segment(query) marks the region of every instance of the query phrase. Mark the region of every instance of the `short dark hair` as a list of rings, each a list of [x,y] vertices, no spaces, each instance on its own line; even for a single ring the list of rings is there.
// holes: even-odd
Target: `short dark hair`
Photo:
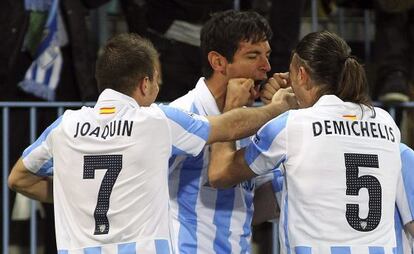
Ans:
[[[109,88],[123,93],[127,95],[131,95],[137,85],[137,81],[147,77],[151,80],[153,80],[153,76],[158,60],[158,53],[150,41],[133,33],[122,33],[124,34],[119,34],[108,40],[97,60],[95,77],[96,77],[98,88],[100,92],[107,88]]]
[[[368,84],[365,71],[363,67],[357,60],[355,56],[351,55],[351,50],[347,43],[336,34],[326,31],[309,33],[298,44],[292,55],[302,65],[309,73],[311,78],[316,84],[320,86],[319,97],[326,94],[332,94],[337,96],[342,100],[371,106],[372,104],[368,90]]]
[[[272,36],[272,31],[266,19],[258,13],[251,11],[241,12],[233,10],[214,13],[211,18],[206,22],[201,31],[201,42],[203,74],[208,79],[213,74],[213,70],[208,60],[208,53],[212,51],[216,51],[225,57],[229,62],[233,62],[233,57],[239,46],[239,43],[243,41],[255,43],[270,40]]]

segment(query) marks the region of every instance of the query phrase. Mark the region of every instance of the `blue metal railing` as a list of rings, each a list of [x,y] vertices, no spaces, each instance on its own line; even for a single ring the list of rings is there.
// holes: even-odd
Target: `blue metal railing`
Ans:
[[[63,114],[65,108],[69,108],[80,107],[86,105],[90,106],[95,104],[90,102],[86,103],[78,102],[0,102],[0,108],[2,108],[2,145],[3,161],[2,168],[3,166],[2,175],[2,194],[3,201],[2,205],[3,209],[2,213],[3,229],[2,227],[3,254],[9,254],[10,226],[10,216],[9,191],[7,182],[10,166],[9,155],[10,157],[8,139],[10,131],[10,108],[25,108],[29,109],[29,121],[30,143],[35,142],[37,130],[36,128],[37,122],[37,112],[38,108],[55,108],[57,111],[57,117]],[[30,254],[36,254],[36,249],[37,237],[36,230],[37,226],[36,215],[36,202],[31,200],[30,235]]]

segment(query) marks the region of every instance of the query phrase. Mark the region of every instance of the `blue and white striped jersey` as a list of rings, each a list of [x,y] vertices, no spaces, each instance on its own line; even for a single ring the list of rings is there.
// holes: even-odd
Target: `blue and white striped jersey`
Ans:
[[[310,253],[327,254],[351,253],[366,254],[381,253],[388,254],[395,253],[396,248],[394,229],[394,206],[398,180],[401,170],[401,161],[399,152],[400,134],[398,128],[388,113],[375,107],[376,116],[367,107],[345,102],[333,95],[321,96],[314,106],[306,109],[292,110],[267,123],[256,135],[253,142],[246,150],[245,158],[251,169],[259,175],[274,169],[283,163],[282,168],[285,178],[283,185],[280,225],[281,253],[312,254]]]
[[[173,253],[171,242],[171,220],[169,214],[168,173],[168,161],[171,154],[179,155],[187,154],[198,155],[204,146],[209,134],[209,125],[205,117],[196,116],[167,106],[158,106],[154,104],[148,107],[140,107],[134,99],[107,88],[100,96],[94,108],[84,107],[77,111],[68,110],[39,137],[37,141],[23,152],[23,162],[30,171],[41,176],[53,175],[54,181],[53,187],[58,254],[125,254],[154,253],[158,254]]]
[[[396,254],[413,254],[413,240],[411,235],[404,230],[404,225],[414,220],[414,151],[404,144],[400,144],[400,152],[402,164],[402,177],[400,180],[397,191],[397,199],[401,199],[400,206],[399,208],[396,203],[395,218],[395,228],[397,245]],[[280,199],[283,187],[284,178],[280,170],[274,171],[273,188],[279,207],[281,206],[281,199]],[[404,216],[404,222],[402,221]]]
[[[404,225],[414,220],[414,151],[410,148],[404,144],[400,144],[400,149],[402,165],[402,169],[401,176],[398,187],[397,192],[397,200],[399,200],[396,207],[395,218],[395,226],[397,241],[397,254],[413,254],[413,243],[412,238],[409,233],[404,231]]]
[[[202,153],[195,157],[187,156],[177,156],[172,158],[170,162],[170,169],[169,186],[175,239],[174,243],[179,253],[200,254],[215,253],[219,254],[232,253],[250,253],[251,223],[253,212],[253,198],[255,186],[255,180],[246,181],[229,189],[215,189],[209,186],[207,171],[207,167],[209,160],[209,146],[205,146]],[[204,78],[200,78],[194,89],[184,96],[174,101],[169,105],[202,115],[216,115],[220,114],[214,98],[205,83]],[[245,146],[249,140],[245,139],[237,143],[239,147]]]

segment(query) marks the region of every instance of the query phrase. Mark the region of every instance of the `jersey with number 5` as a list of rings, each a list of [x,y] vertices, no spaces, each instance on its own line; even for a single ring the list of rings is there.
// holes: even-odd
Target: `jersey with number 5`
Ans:
[[[281,165],[285,177],[280,225],[281,252],[303,254],[391,254],[395,251],[394,216],[394,208],[397,184],[401,167],[401,163],[399,151],[400,131],[389,114],[380,108],[371,109],[365,106],[344,102],[334,95],[326,95],[321,97],[315,105],[309,108],[290,111],[267,123],[254,138],[253,143],[247,148],[245,158],[251,169],[258,174],[263,174]]]
[[[209,125],[205,118],[189,114],[170,107],[152,105],[148,107],[140,107],[133,98],[108,89],[103,92],[94,108],[85,107],[76,111],[67,111],[40,136],[37,141],[23,152],[23,161],[27,169],[38,175],[45,176],[53,174],[54,201],[58,254],[66,254],[91,253],[96,254],[163,253],[172,253],[170,229],[168,185],[168,160],[171,155],[188,153],[196,155],[203,149],[209,133]]]

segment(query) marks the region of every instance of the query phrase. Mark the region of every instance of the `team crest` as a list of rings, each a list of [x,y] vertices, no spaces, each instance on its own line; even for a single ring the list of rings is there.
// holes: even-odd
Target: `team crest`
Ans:
[[[365,221],[361,221],[360,224],[363,230],[364,228],[364,231],[367,226],[367,222]]]
[[[99,226],[99,230],[101,233],[105,231],[106,227],[106,225],[104,224],[100,225]]]

